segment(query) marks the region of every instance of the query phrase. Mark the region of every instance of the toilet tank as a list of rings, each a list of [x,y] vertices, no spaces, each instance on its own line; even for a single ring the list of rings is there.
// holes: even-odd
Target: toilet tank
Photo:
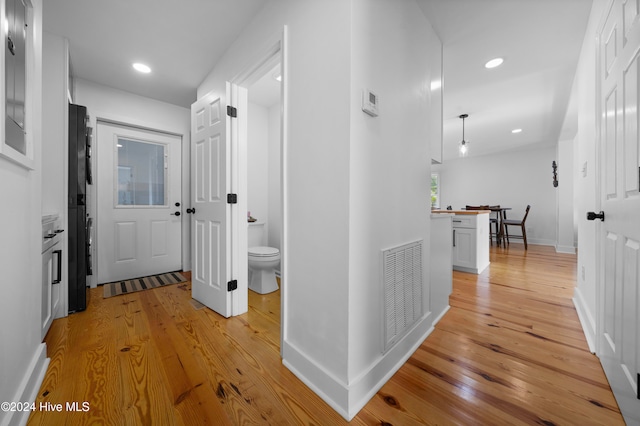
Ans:
[[[250,222],[248,228],[248,247],[266,246],[264,229],[265,229],[265,222]]]

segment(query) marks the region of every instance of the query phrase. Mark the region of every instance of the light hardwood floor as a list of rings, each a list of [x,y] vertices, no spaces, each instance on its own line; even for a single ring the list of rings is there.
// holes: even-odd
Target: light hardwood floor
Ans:
[[[190,283],[185,283],[103,300],[100,288],[91,291],[88,310],[54,322],[46,338],[51,363],[35,403],[64,404],[71,401],[88,402],[88,412],[33,412],[29,425],[83,424],[136,425],[306,424],[335,425],[347,423],[282,365],[279,354],[280,328],[279,292],[264,296],[250,292],[250,312],[227,320],[205,308],[197,310],[190,304]],[[479,276],[455,272],[451,308],[422,346],[350,423],[358,425],[419,425],[426,424],[501,425],[535,424],[552,425],[624,424],[597,358],[589,352],[571,299],[575,277],[576,256],[556,254],[552,247],[532,246],[526,252],[519,243],[507,249],[492,247],[490,268]]]

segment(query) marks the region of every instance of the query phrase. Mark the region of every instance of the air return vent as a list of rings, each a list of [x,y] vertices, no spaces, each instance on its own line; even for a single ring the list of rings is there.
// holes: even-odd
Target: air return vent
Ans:
[[[423,281],[422,252],[423,240],[389,249],[383,251],[383,267],[384,305],[385,309],[384,318],[385,322],[384,337],[384,348],[385,352],[395,344],[416,322],[423,314],[422,298]]]

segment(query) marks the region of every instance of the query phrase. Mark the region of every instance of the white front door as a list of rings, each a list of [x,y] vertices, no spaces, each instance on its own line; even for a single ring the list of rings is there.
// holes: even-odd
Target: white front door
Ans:
[[[601,263],[599,311],[598,354],[618,404],[628,424],[640,424],[640,275],[640,152],[639,148],[640,128],[639,100],[640,96],[640,17],[637,1],[615,0],[605,17],[598,35],[599,50],[600,120],[600,178],[601,208],[604,213],[604,220],[600,224]]]
[[[231,278],[232,266],[232,226],[231,219],[232,199],[228,199],[231,193],[231,160],[232,152],[230,144],[232,119],[227,114],[226,100],[230,98],[230,85],[228,84],[226,94],[209,93],[194,103],[191,108],[191,195],[192,205],[195,210],[191,224],[192,234],[192,297],[225,317],[231,316],[231,294],[234,284]]]
[[[99,243],[97,268],[98,284],[174,271],[181,269],[181,223],[182,218],[181,193],[181,140],[179,136],[139,129],[111,123],[98,122],[97,133],[98,138],[97,151],[98,165],[97,194],[97,236]]]

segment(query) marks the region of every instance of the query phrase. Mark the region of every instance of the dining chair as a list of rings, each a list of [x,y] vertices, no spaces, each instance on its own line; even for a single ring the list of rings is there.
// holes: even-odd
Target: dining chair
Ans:
[[[497,236],[496,237],[496,243],[500,246],[499,235],[499,223],[497,219],[490,216],[489,221],[490,229],[489,236],[491,246],[493,243],[493,235]],[[476,206],[470,205],[466,205],[465,210],[488,210],[496,206],[482,205]],[[495,235],[493,232],[493,224],[495,224],[496,230]]]
[[[530,205],[527,205],[524,217],[520,220],[507,219],[503,220],[503,222],[507,244],[509,244],[509,237],[523,239],[525,247],[525,249],[528,249],[525,222],[529,213],[530,209]],[[517,226],[521,228],[521,235],[511,235],[510,237],[508,230],[509,226]]]
[[[493,236],[495,236],[497,245],[501,244],[500,240],[499,240],[501,236],[500,231],[500,219],[501,211],[496,209],[500,209],[500,205],[496,205],[494,206],[488,206],[488,210],[489,209],[496,212],[496,217],[490,217],[489,221],[490,229],[490,240],[491,246],[493,243]],[[493,228],[495,224],[495,233]]]

